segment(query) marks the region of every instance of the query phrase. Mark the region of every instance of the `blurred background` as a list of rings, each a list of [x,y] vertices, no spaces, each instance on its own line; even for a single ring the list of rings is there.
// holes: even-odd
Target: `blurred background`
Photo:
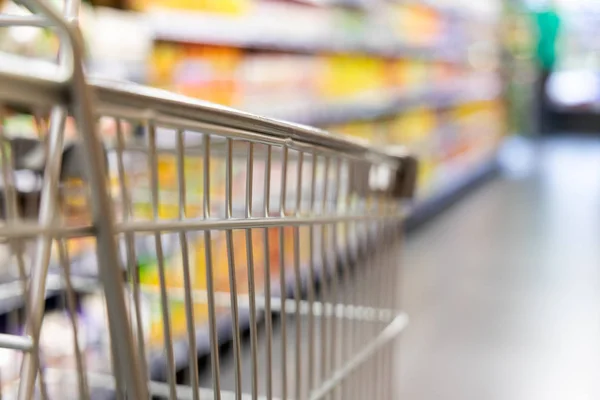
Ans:
[[[419,195],[427,198],[460,178],[463,173],[488,162],[503,137],[514,134],[530,135],[569,131],[594,131],[599,107],[598,46],[594,40],[599,28],[600,8],[594,0],[487,0],[469,4],[455,0],[205,0],[199,1],[173,0],[87,0],[80,14],[86,40],[91,76],[142,83],[259,114],[320,127],[380,145],[403,144],[422,158]],[[34,28],[14,27],[0,31],[0,48],[24,55],[54,57],[59,43],[50,32]],[[2,4],[4,13],[17,14],[25,12],[9,0]],[[543,17],[552,8],[556,21]]]
[[[320,127],[379,145],[402,144],[417,153],[421,160],[420,196],[427,197],[462,179],[464,174],[489,162],[500,140],[507,131],[503,93],[502,55],[509,38],[503,37],[503,18],[508,11],[500,1],[490,0],[468,6],[456,1],[415,1],[321,0],[317,1],[229,0],[175,1],[144,0],[140,1],[87,1],[81,13],[81,23],[87,42],[90,74],[104,78],[131,80],[262,115]],[[2,31],[2,47],[29,54],[56,55],[56,45],[51,34],[38,29],[18,27]],[[511,29],[525,29],[514,36],[531,35],[524,27],[518,25]],[[6,12],[18,12],[10,2],[5,5]],[[525,72],[515,71],[515,77]]]
[[[600,385],[592,378],[600,369],[599,273],[598,218],[600,192],[600,39],[600,1],[591,0],[97,0],[84,2],[80,19],[86,42],[89,74],[104,79],[133,81],[269,117],[315,126],[378,146],[407,146],[419,159],[418,191],[413,211],[409,217],[402,296],[413,321],[399,349],[402,369],[399,392],[411,399],[599,399]],[[35,28],[13,27],[0,30],[0,48],[13,53],[54,59],[59,45],[52,33]],[[7,115],[4,130],[13,134],[31,131],[37,122],[33,116]],[[178,336],[185,332],[183,312],[173,311]],[[18,14],[24,11],[9,0],[1,3],[4,13]],[[160,317],[150,326],[158,347],[161,343]],[[116,125],[102,126],[102,135],[115,136]],[[162,178],[174,180],[174,171],[165,164]],[[97,314],[99,305],[90,302],[83,314]],[[90,250],[79,242],[69,251],[85,253]],[[205,312],[196,322],[205,323]]]

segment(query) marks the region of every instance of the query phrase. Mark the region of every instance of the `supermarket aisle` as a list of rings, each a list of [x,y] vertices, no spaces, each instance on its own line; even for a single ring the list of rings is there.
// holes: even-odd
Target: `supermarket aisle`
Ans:
[[[588,138],[575,139],[554,139],[539,145],[537,162],[526,168],[522,153],[518,160],[519,168],[482,187],[431,223],[408,238],[405,255],[403,294],[404,304],[411,317],[411,325],[403,337],[399,356],[401,365],[400,398],[415,400],[497,400],[600,399],[600,264],[600,141]]]

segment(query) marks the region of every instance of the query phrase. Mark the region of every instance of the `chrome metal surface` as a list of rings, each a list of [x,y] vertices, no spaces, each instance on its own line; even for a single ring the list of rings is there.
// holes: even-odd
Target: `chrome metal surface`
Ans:
[[[384,167],[398,177],[406,159],[402,153],[393,154],[319,129],[269,119],[159,90],[126,83],[89,82],[83,71],[81,36],[77,28],[78,1],[67,2],[63,19],[39,1],[21,0],[36,15],[0,18],[0,25],[54,26],[62,38],[59,64],[49,65],[0,54],[0,105],[34,116],[47,157],[38,203],[27,213],[20,209],[14,163],[2,128],[0,135],[3,218],[0,222],[0,246],[6,246],[9,267],[18,272],[3,296],[16,297],[23,310],[11,312],[7,332],[0,332],[0,349],[11,351],[20,370],[9,383],[1,370],[0,393],[9,398],[61,398],[76,391],[80,398],[92,398],[99,389],[117,398],[255,399],[298,399],[346,398],[367,389],[382,398],[394,399],[383,377],[393,376],[385,357],[407,320],[393,298],[399,261],[380,252],[397,246],[397,232],[404,216],[403,199],[391,195],[402,181],[372,182],[370,177]],[[64,334],[72,343],[62,365],[53,365],[46,329],[56,314],[66,318]],[[68,141],[83,146],[82,179],[75,182],[63,176],[63,151]],[[89,326],[79,309],[99,298],[98,325]],[[376,297],[367,295],[364,284],[381,288]],[[66,137],[69,123],[76,122],[75,139]],[[48,309],[52,296],[59,296],[58,311]],[[209,369],[199,367],[198,356],[208,356]],[[101,344],[87,342],[91,332],[102,338]],[[80,284],[82,267],[91,283]],[[224,372],[231,355],[232,377]],[[231,341],[231,352],[223,354],[222,347]],[[244,331],[249,333],[249,346],[245,346]],[[111,135],[104,135],[106,125],[112,127]]]

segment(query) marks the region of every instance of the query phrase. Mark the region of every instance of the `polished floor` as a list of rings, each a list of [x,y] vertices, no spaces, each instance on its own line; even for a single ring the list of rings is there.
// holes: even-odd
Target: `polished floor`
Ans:
[[[432,222],[408,237],[405,248],[402,293],[404,308],[411,314],[411,324],[402,338],[398,356],[401,369],[398,391],[400,399],[421,400],[582,400],[600,399],[600,140],[570,137],[547,140],[535,145],[516,141],[504,155],[507,167],[501,176],[479,188]]]

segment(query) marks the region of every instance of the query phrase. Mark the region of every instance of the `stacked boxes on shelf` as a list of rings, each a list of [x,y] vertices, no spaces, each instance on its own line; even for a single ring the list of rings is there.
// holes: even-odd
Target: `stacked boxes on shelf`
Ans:
[[[460,7],[445,9],[418,3],[375,2],[358,7],[308,6],[303,2],[245,1],[232,2],[218,11],[211,2],[183,3],[169,6],[164,2],[148,2],[145,9],[155,30],[155,43],[150,83],[197,97],[268,116],[319,126],[381,144],[406,144],[422,157],[421,198],[433,194],[448,176],[445,166],[458,145],[452,138],[471,141],[467,147],[477,147],[480,142],[497,142],[503,130],[501,87],[499,80],[495,24],[460,14]],[[476,111],[464,122],[455,118],[470,103]],[[471,139],[469,124],[481,126],[484,119],[487,128]],[[480,152],[480,163],[488,160],[489,152]],[[222,28],[228,24],[232,29]]]

